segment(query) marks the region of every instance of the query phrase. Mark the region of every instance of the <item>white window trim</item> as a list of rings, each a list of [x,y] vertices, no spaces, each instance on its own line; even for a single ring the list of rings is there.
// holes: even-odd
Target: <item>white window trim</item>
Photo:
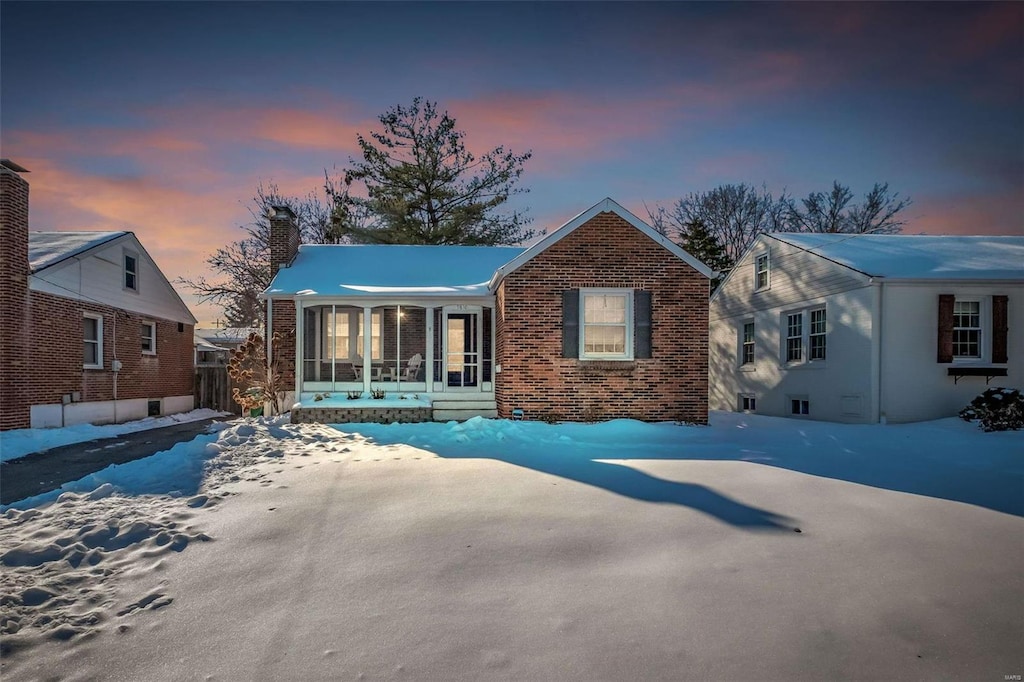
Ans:
[[[157,324],[152,321],[144,320],[139,324],[149,326],[152,330],[152,336],[150,337],[152,340],[150,351],[144,349],[141,351],[143,355],[150,355],[154,356],[157,355]]]
[[[808,395],[804,394],[798,395],[787,395],[786,398],[787,402],[786,409],[787,416],[792,417],[806,418],[811,416],[810,407],[810,401]],[[794,413],[792,409],[792,403],[795,401],[807,402],[807,414],[799,413]]]
[[[755,255],[753,265],[754,274],[753,289],[755,293],[763,291],[769,290],[771,286],[771,264],[770,249]],[[758,267],[759,263],[763,257],[766,263],[765,276],[765,283],[762,287],[758,285],[758,281],[759,271]]]
[[[756,368],[757,354],[757,326],[753,317],[740,320],[737,332],[737,367],[742,371],[754,371]],[[745,347],[745,327],[749,324],[754,326],[752,343],[753,347],[752,359],[751,362],[745,362],[744,345]]]
[[[97,354],[98,364],[86,364],[83,358],[83,369],[103,369],[103,316],[98,314],[88,313],[83,313],[83,318],[93,319],[97,321]],[[83,333],[83,348],[86,341]]]
[[[122,255],[122,288],[127,291],[131,291],[135,293],[140,293],[140,263],[139,254],[132,250],[125,248]],[[133,273],[135,280],[135,286],[130,288],[127,284],[127,277],[129,273],[127,266],[127,257],[133,257],[135,264],[135,269]]]
[[[579,338],[579,359],[584,360],[619,361],[632,361],[634,357],[634,291],[630,289],[600,288],[588,288],[579,290],[579,302],[578,306],[579,314],[578,330]],[[585,296],[606,295],[625,296],[626,300],[625,319],[625,342],[623,354],[593,354],[585,352],[585,332],[587,325],[585,321],[586,313]],[[618,325],[602,325],[591,323],[595,326],[620,326]]]
[[[992,311],[991,296],[954,296],[954,311],[956,302],[979,302],[979,357],[953,355],[953,365],[982,365],[989,364],[992,356],[991,349],[991,334],[985,332],[992,328]],[[954,325],[954,340],[956,327]]]
[[[829,338],[830,334],[828,306],[824,304],[815,304],[796,309],[784,310],[780,313],[779,323],[780,327],[779,351],[780,367],[791,369],[807,367],[823,368],[827,366],[829,355]],[[820,310],[825,310],[825,359],[811,359],[810,333],[811,325],[811,313]],[[788,360],[788,316],[798,314],[802,315],[801,326],[801,358],[797,360]]]

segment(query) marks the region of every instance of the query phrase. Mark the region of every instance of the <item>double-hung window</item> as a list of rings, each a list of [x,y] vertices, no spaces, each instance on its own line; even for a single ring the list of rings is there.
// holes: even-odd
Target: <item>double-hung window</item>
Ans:
[[[581,290],[581,304],[582,310],[580,336],[581,357],[587,359],[632,359],[633,353],[632,333],[633,335],[632,290],[595,290]]]
[[[741,365],[753,365],[755,358],[755,326],[753,321],[743,323],[742,327],[741,346]]]
[[[130,290],[137,292],[139,288],[138,257],[136,253],[125,250],[123,256],[123,278],[124,288]]]
[[[87,369],[103,369],[103,316],[87,313],[83,313],[83,367]]]
[[[140,331],[141,337],[141,350],[144,355],[156,355],[157,351],[157,338],[156,333],[157,325],[153,322],[142,322]]]
[[[964,358],[977,359],[982,358],[981,301],[961,300],[955,300],[953,314],[953,358]]]
[[[803,312],[786,314],[786,362],[801,362],[803,359]]]
[[[793,364],[825,361],[827,354],[827,320],[825,307],[820,307],[784,313],[782,317],[782,326],[784,337],[782,353],[786,363]]]
[[[754,290],[758,291],[769,288],[770,283],[770,259],[769,252],[765,252],[756,256],[755,263],[755,285]]]
[[[826,360],[826,312],[824,308],[819,309],[811,310],[809,314],[810,320],[809,338],[810,360]]]

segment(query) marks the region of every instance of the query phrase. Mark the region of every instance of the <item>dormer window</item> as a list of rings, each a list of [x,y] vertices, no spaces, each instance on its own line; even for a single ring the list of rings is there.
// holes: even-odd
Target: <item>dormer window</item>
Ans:
[[[138,292],[138,254],[126,250],[123,257],[124,261],[124,288]]]

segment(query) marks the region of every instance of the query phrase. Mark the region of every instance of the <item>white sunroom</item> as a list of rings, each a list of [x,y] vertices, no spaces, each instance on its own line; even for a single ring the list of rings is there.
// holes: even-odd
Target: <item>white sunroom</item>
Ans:
[[[317,394],[365,394],[380,390],[390,394],[423,394],[426,398],[475,399],[494,405],[495,325],[494,297],[487,285],[497,269],[522,253],[523,249],[506,247],[337,245],[302,245],[291,265],[280,270],[266,293],[270,318],[280,313],[274,309],[274,301],[289,300],[295,303],[296,353],[295,364],[297,400],[304,404]]]

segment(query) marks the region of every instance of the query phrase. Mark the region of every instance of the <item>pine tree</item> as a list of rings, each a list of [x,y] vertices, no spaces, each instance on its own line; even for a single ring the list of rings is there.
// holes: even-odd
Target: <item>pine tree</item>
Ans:
[[[723,277],[733,264],[725,249],[716,236],[701,219],[695,219],[684,224],[679,233],[679,245],[710,268],[721,273]],[[716,288],[721,278],[713,280],[712,291]]]

